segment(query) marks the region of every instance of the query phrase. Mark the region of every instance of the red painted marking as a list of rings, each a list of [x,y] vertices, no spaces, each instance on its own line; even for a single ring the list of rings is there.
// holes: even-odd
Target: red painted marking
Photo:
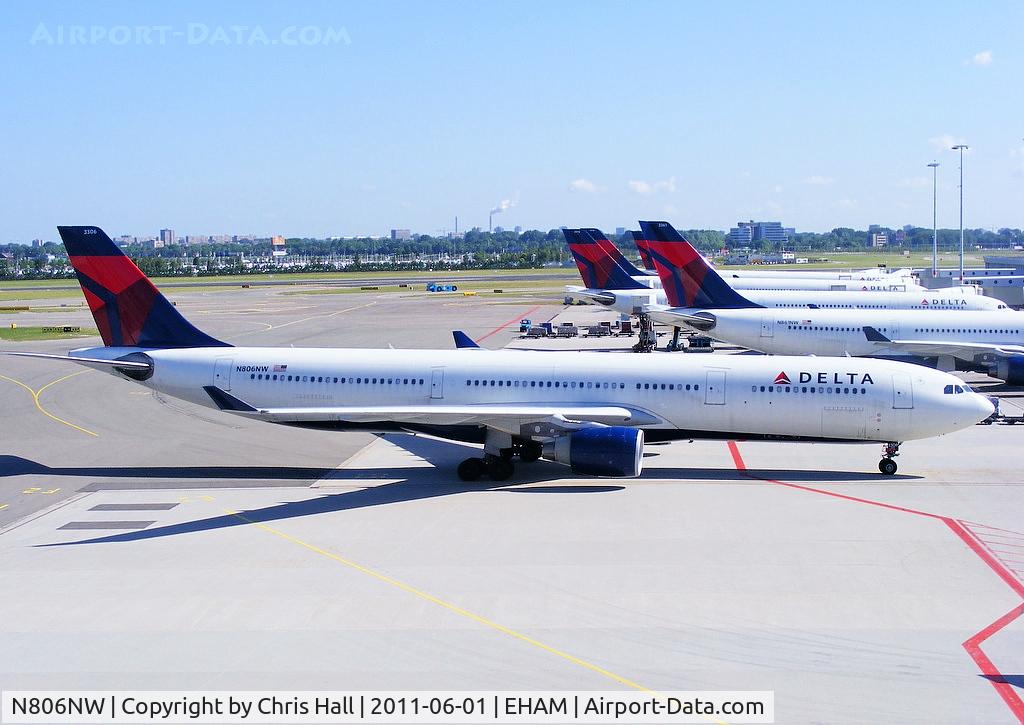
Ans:
[[[882,508],[893,510],[939,519],[945,519],[942,516],[926,512],[862,498],[779,480],[767,478],[746,472],[746,467],[735,441],[729,441],[728,445],[737,469],[745,472],[747,477],[783,486],[816,493],[845,500],[876,506]]]
[[[1008,570],[985,546],[983,542],[979,540],[960,522],[950,518],[942,518],[945,524],[977,555],[1020,596],[1024,599],[1024,585],[1014,576]]]
[[[1019,722],[1024,723],[1024,702],[1014,688],[1010,685],[988,657],[981,649],[980,645],[991,636],[1024,614],[1024,603],[1022,603],[964,642],[963,647],[975,662],[982,673],[988,677],[989,681],[1006,704],[1017,718]]]
[[[746,467],[745,463],[741,455],[736,442],[730,439],[727,444],[728,448],[733,460],[735,468],[740,471],[745,471]]]
[[[821,494],[837,498],[940,520],[1000,577],[1016,593],[1024,599],[1024,585],[985,545],[970,529],[971,524],[948,517],[838,493],[826,490],[758,476],[747,471],[746,465],[735,441],[728,441],[727,445],[737,470],[741,471],[746,477],[797,489]],[[1024,614],[1024,602],[965,641],[962,645],[1020,723],[1024,724],[1024,701],[980,647],[984,641]]]
[[[483,335],[476,340],[478,343],[487,338],[501,331],[510,325],[527,317],[536,310],[540,308],[543,305],[536,305]]]

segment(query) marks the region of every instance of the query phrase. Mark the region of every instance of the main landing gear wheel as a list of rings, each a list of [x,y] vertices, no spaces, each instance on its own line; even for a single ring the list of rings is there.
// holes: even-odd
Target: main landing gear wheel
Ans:
[[[508,479],[514,474],[514,465],[511,460],[503,457],[495,457],[487,460],[486,465],[487,472],[490,478],[495,481],[503,481]]]
[[[457,474],[460,479],[464,481],[477,481],[484,473],[486,468],[484,460],[479,458],[468,458],[461,462],[457,469]]]

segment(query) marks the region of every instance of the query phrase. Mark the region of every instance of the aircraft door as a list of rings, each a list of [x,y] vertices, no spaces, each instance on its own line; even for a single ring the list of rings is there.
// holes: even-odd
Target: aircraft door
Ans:
[[[910,409],[914,408],[911,376],[907,373],[892,373],[893,393],[893,409]]]
[[[216,358],[212,385],[225,391],[231,391],[231,373],[233,365],[233,358],[227,357]]]
[[[775,321],[774,314],[768,313],[762,314],[761,323],[761,328],[760,337],[774,337],[774,325]]]
[[[431,387],[430,399],[443,399],[443,388],[444,368],[432,368]]]
[[[725,405],[725,397],[726,372],[718,370],[707,371],[706,377],[705,392],[705,404],[712,405]]]

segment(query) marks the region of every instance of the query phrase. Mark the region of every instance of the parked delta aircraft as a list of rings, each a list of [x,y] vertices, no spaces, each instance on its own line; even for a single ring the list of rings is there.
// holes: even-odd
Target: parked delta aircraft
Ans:
[[[840,309],[812,308],[786,310],[761,308],[731,288],[667,222],[640,222],[652,243],[651,251],[673,309],[649,308],[651,319],[664,324],[688,325],[724,342],[767,353],[868,356],[902,360],[947,369],[979,370],[1012,384],[1024,384],[1024,315],[1010,309],[985,311]]]
[[[759,271],[749,275],[742,271],[727,272],[730,285],[737,289],[752,290],[790,290],[867,292],[925,290],[908,275],[897,274],[859,280],[851,279],[849,275],[844,279],[833,277],[831,272],[821,277],[814,273],[797,273],[779,271],[774,273]],[[594,238],[595,242],[632,278],[641,285],[655,289],[661,289],[661,282],[655,271],[638,270],[599,229],[586,228],[578,230],[562,229],[571,245],[572,241],[569,237],[569,232],[581,232]],[[638,249],[648,246],[641,233],[631,232]],[[977,290],[971,286],[966,293],[975,294]]]
[[[587,288],[567,287],[569,295],[608,306],[624,314],[631,314],[645,306],[670,304],[660,279],[656,290],[645,286],[633,275],[628,262],[607,238],[601,239],[594,234],[598,230],[578,229],[563,229],[564,234]],[[752,289],[744,291],[744,298],[757,307],[797,308],[864,309],[976,310],[1008,309],[1006,304],[994,298],[976,294],[964,295],[956,290],[927,290],[923,292],[877,291],[870,294],[855,292],[772,289],[771,290]]]
[[[917,284],[912,275],[912,270],[908,269],[889,270],[880,268],[848,271],[786,269],[781,271],[776,269],[756,270],[717,270],[723,278],[772,277],[795,275],[799,278],[812,279],[827,279],[847,281],[852,280],[877,280],[901,284],[910,283]],[[630,232],[646,270],[645,274],[656,275],[656,269],[648,251],[648,243],[639,230]]]
[[[970,426],[992,414],[994,405],[947,373],[883,360],[732,356],[642,356],[576,352],[487,351],[456,332],[456,343],[465,349],[420,351],[311,348],[233,347],[193,327],[99,228],[91,225],[58,227],[105,346],[72,350],[68,356],[13,352],[8,354],[72,361],[177,398],[240,416],[285,425],[322,429],[415,432],[484,445],[485,458],[468,458],[457,467],[460,478],[471,481],[485,474],[498,481],[513,474],[513,456],[529,462],[540,457],[568,465],[576,473],[598,476],[637,476],[642,471],[643,442],[701,437],[886,443],[879,471],[892,475],[900,442],[948,433]]]

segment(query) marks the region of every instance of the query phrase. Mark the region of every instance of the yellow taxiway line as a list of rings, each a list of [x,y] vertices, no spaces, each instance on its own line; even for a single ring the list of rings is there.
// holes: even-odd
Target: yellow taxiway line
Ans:
[[[54,385],[79,375],[89,372],[89,370],[81,370],[61,377],[48,383],[37,390],[22,382],[13,378],[0,374],[0,378],[17,385],[23,388],[32,396],[35,406],[41,413],[57,422],[79,431],[95,437],[99,437],[97,433],[77,425],[55,415],[44,408],[40,402],[40,396],[47,389]]]

